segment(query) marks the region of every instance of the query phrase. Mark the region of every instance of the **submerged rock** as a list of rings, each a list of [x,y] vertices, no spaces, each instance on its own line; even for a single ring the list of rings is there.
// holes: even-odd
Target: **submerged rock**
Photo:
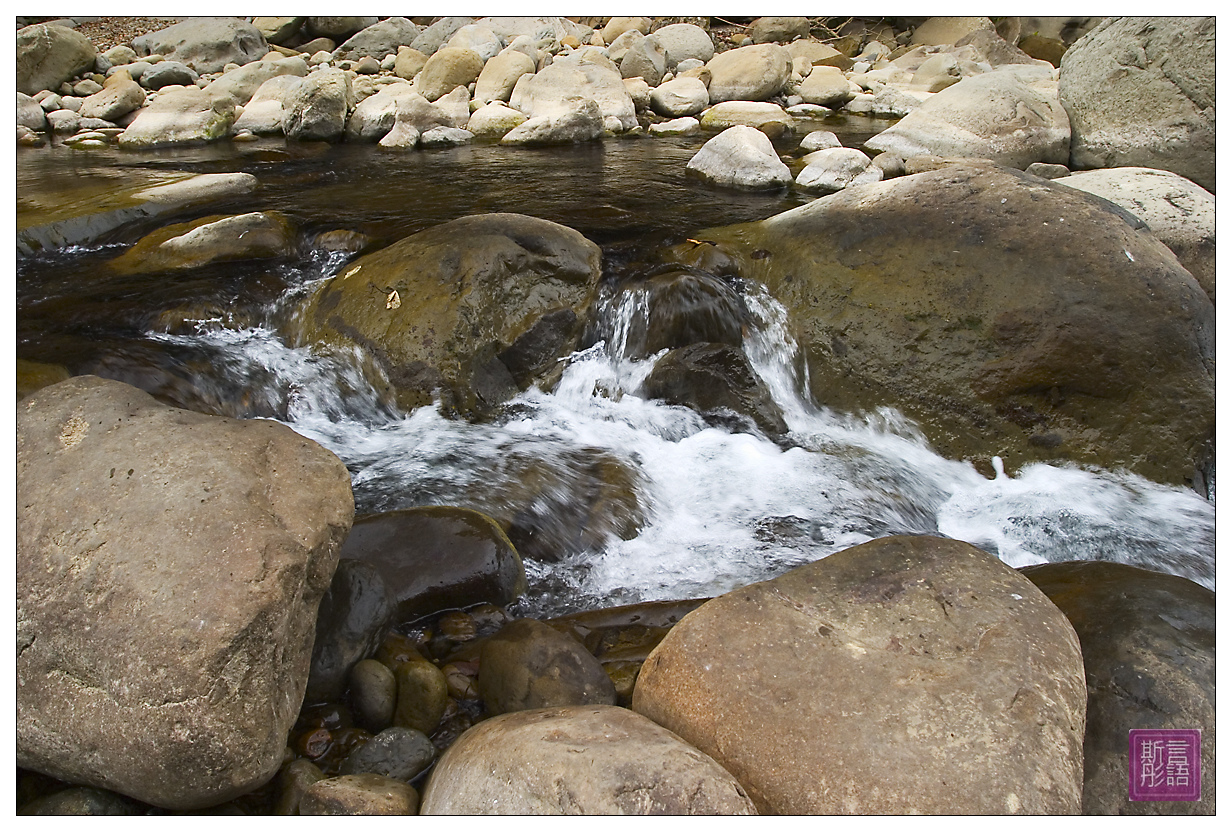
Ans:
[[[892,404],[917,421],[937,451],[950,458],[986,459],[999,454],[1011,470],[1033,460],[1061,460],[1129,469],[1162,483],[1202,482],[1213,459],[1214,308],[1196,281],[1137,220],[1105,201],[999,166],[969,162],[839,192],[761,222],[702,232],[696,236],[742,258],[741,275],[764,282],[787,309],[808,364],[811,392],[819,403],[851,412]]]
[[[1083,813],[1091,815],[1134,815],[1215,814],[1215,594],[1186,579],[1117,563],[1103,562],[1065,562],[1029,567],[1022,570],[1069,618],[1081,642],[1088,698],[1085,743]],[[1130,729],[1201,729],[1201,799],[1197,801],[1130,801],[1127,792]]]
[[[110,268],[121,274],[145,274],[194,268],[216,262],[286,256],[292,250],[294,243],[294,229],[284,216],[276,212],[254,212],[235,216],[213,215],[189,222],[169,225],[144,237],[125,253],[109,262]]]
[[[633,707],[732,770],[760,811],[786,814],[1077,813],[1082,798],[1082,738],[1086,698],[1079,644],[1068,621],[1031,582],[993,556],[959,541],[927,537],[888,537],[847,549],[768,581],[741,588],[701,605],[673,628],[644,663],[634,694]]]
[[[743,815],[756,814],[752,804],[736,780],[718,764],[655,723],[626,709],[607,706],[577,706],[526,711],[494,717],[470,729],[444,754],[425,788],[422,814]]]
[[[19,404],[17,459],[20,502],[17,525],[17,764],[75,782],[107,788],[161,807],[196,810],[249,792],[270,779],[281,765],[288,731],[296,719],[307,678],[317,606],[329,582],[353,513],[349,474],[337,457],[276,422],[206,416],[161,405],[144,392],[118,382],[83,375],[42,390]]]
[[[576,640],[537,620],[520,619],[508,624],[484,642],[480,652],[479,689],[488,711],[492,715],[538,708],[574,705],[615,705],[615,694],[612,682],[593,655]]]

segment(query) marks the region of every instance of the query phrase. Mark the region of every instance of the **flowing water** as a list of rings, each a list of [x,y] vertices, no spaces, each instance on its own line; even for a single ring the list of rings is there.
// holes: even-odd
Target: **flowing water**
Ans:
[[[833,412],[802,398],[805,371],[780,306],[755,288],[745,298],[753,320],[743,349],[783,412],[790,433],[775,441],[708,421],[689,409],[641,398],[637,390],[658,357],[627,359],[624,340],[642,308],[635,293],[603,293],[593,342],[569,358],[553,390],[529,389],[490,419],[474,423],[447,419],[430,406],[405,414],[379,394],[379,371],[361,352],[290,346],[279,334],[313,287],[339,270],[344,259],[307,246],[293,263],[214,267],[181,279],[115,278],[99,267],[144,229],[127,229],[125,238],[18,259],[18,356],[129,381],[175,404],[227,415],[277,419],[335,452],[349,465],[359,513],[430,504],[467,505],[489,511],[517,486],[519,458],[566,474],[582,454],[601,454],[634,471],[641,530],[551,563],[526,559],[530,587],[521,612],[548,615],[631,602],[717,594],[882,535],[925,532],[967,540],[1015,566],[1073,559],[1120,561],[1178,574],[1214,588],[1214,501],[1189,490],[1161,486],[1127,473],[1033,464],[1008,477],[994,458],[995,477],[984,477],[972,464],[938,457],[915,427],[890,407],[859,416]],[[568,224],[602,245],[610,266],[698,228],[766,217],[800,203],[804,197],[723,192],[684,180],[683,167],[702,139],[608,141],[601,145],[538,152],[477,146],[436,153],[382,154],[370,147],[300,148],[294,156],[281,142],[240,149],[221,147],[128,157],[107,151],[82,164],[81,176],[96,176],[126,165],[196,171],[249,170],[263,180],[257,195],[210,212],[278,208],[306,230],[357,229],[384,243],[463,214],[513,210]],[[19,181],[34,188],[52,181],[51,150],[19,159]],[[565,487],[542,495],[546,515],[576,499]],[[864,140],[854,128],[843,135],[849,145]],[[159,316],[178,308],[173,327]]]

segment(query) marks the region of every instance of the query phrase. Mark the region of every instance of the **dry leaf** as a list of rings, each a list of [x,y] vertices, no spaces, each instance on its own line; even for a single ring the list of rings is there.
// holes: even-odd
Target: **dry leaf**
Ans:
[[[397,291],[393,289],[387,297],[386,309],[396,309],[400,307],[401,303],[400,298]]]

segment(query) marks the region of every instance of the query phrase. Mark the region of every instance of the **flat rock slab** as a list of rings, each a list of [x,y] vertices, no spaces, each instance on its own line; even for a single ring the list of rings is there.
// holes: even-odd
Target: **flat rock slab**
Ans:
[[[1082,745],[1086,696],[1079,642],[1065,616],[1028,580],[992,556],[963,542],[931,537],[900,536],[874,540],[712,600],[683,618],[646,659],[636,685],[632,707],[715,759],[741,782],[760,811],[789,814],[949,814],[1078,813],[1082,797]]]
[[[329,583],[354,512],[349,475],[339,458],[282,425],[264,420],[239,421],[171,408],[120,382],[83,375],[43,389],[19,404],[17,440],[17,765],[73,782],[103,787],[167,809],[212,806],[253,790],[277,773],[307,682],[318,604]]]

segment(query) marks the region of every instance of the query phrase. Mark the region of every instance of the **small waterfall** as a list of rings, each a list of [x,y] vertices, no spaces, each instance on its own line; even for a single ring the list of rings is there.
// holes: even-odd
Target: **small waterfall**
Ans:
[[[662,353],[639,359],[626,357],[626,344],[635,316],[646,316],[645,295],[633,290],[603,302],[600,341],[566,359],[562,376],[553,391],[530,389],[509,403],[500,419],[475,424],[444,419],[433,406],[402,414],[369,382],[377,371],[360,352],[287,346],[272,326],[231,331],[204,324],[196,335],[150,336],[188,340],[215,356],[220,375],[270,398],[275,417],[338,454],[350,468],[360,513],[427,504],[467,505],[516,522],[542,523],[552,541],[566,538],[570,527],[596,525],[590,537],[550,559],[524,552],[531,587],[522,612],[541,616],[622,603],[717,594],[880,536],[902,533],[938,534],[963,539],[996,554],[1013,566],[1076,559],[1120,561],[1178,574],[1214,588],[1214,504],[1187,490],[1159,485],[1128,473],[1030,465],[1014,476],[984,477],[971,465],[934,454],[917,428],[891,408],[860,417],[834,413],[801,397],[807,371],[787,327],[786,312],[762,290],[746,295],[751,321],[743,344],[747,357],[770,390],[790,430],[784,442],[713,426],[693,410],[642,398],[638,389]],[[606,488],[637,503],[611,524],[578,504],[578,492]],[[284,314],[312,281],[304,279],[268,317]],[[524,496],[528,478],[540,484],[532,499]]]

